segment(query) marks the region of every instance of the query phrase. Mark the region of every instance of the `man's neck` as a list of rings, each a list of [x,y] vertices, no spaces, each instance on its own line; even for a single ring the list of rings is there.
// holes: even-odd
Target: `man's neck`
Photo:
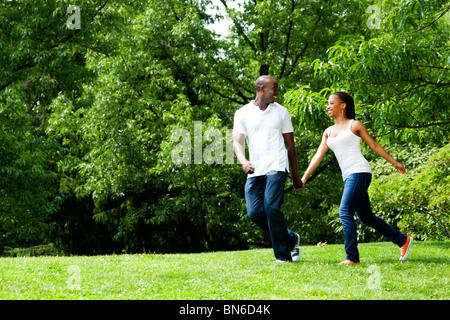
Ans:
[[[262,101],[257,98],[253,101],[253,102],[254,105],[258,106],[261,111],[264,111],[268,107],[270,103],[267,103]]]

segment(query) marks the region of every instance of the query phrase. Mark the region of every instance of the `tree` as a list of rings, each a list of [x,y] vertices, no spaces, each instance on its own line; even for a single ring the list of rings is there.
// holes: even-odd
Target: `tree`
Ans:
[[[450,8],[447,1],[412,1],[396,3],[389,1],[382,1],[376,6],[380,9],[381,28],[371,29],[368,35],[354,34],[343,37],[330,46],[327,59],[315,59],[314,64],[315,74],[325,88],[319,91],[307,86],[291,92],[289,96],[301,117],[300,121],[303,125],[312,120],[313,127],[324,129],[328,123],[315,115],[322,114],[324,102],[330,94],[339,90],[346,90],[353,95],[357,103],[357,114],[368,127],[370,132],[382,141],[392,142],[435,143],[441,146],[448,141],[449,111],[446,103],[450,93],[450,83],[448,63],[450,30],[448,18],[445,14]]]
[[[261,74],[269,73],[279,80],[281,94],[278,101],[288,107],[294,124],[300,169],[305,168],[320,139],[319,135],[330,122],[322,105],[324,98],[335,88],[350,88],[359,102],[359,113],[374,134],[386,141],[422,142],[429,138],[440,147],[448,136],[443,129],[448,116],[444,103],[448,97],[445,57],[449,55],[444,33],[449,31],[443,13],[446,9],[443,1],[398,3],[379,2],[382,30],[367,28],[369,1],[242,1],[240,9],[231,9],[230,1],[219,2],[233,22],[229,38],[221,38],[206,27],[217,18],[206,13],[211,0],[132,1],[74,1],[80,20],[62,1],[5,1],[0,7],[1,72],[0,77],[1,124],[5,131],[1,165],[0,202],[10,208],[19,194],[28,194],[20,206],[2,216],[1,231],[13,236],[24,224],[12,224],[4,221],[29,221],[37,229],[27,242],[54,241],[73,253],[97,253],[131,251],[192,251],[246,248],[249,241],[260,242],[264,240],[246,218],[243,190],[245,176],[228,148],[234,112],[255,96],[253,81]],[[307,191],[294,193],[288,183],[285,212],[290,223],[308,235],[302,241],[311,243],[329,238],[329,242],[339,241],[324,215],[338,202],[340,177],[332,155],[326,158]],[[395,101],[415,118],[406,118],[393,107]],[[402,52],[402,48],[419,48],[415,54]],[[423,47],[433,41],[429,51]],[[420,9],[424,14],[423,18],[415,12]],[[413,31],[410,19],[418,26]],[[2,241],[12,243],[9,235]],[[386,56],[391,63],[381,62]]]
[[[48,118],[50,102],[62,90],[75,97],[81,85],[88,75],[83,66],[83,58],[80,52],[72,51],[70,43],[73,33],[64,26],[64,17],[63,6],[58,7],[56,1],[51,1],[44,5],[39,1],[4,1],[0,6],[0,39],[1,47],[0,62],[2,67],[0,75],[0,124],[2,131],[0,177],[0,201],[2,208],[0,227],[2,237],[0,245],[21,245],[38,243],[49,237],[49,231],[54,227],[50,216],[58,210],[60,200],[58,193],[58,178],[55,172],[56,168],[58,145],[55,140],[45,134],[45,125]]]

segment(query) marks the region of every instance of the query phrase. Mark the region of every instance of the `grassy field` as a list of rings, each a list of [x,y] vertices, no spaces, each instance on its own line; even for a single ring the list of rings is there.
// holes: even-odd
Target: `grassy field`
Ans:
[[[0,258],[0,299],[85,299],[89,300],[100,299],[197,299],[201,300],[212,299],[288,299],[292,300],[311,299],[450,299],[450,242],[414,242],[408,261],[398,262],[399,248],[390,243],[372,243],[359,245],[362,264],[354,266],[340,266],[336,264],[345,258],[343,245],[311,246],[302,246],[302,260],[298,263],[275,264],[271,249],[257,249],[245,251],[221,252],[193,254],[147,254],[92,256]]]

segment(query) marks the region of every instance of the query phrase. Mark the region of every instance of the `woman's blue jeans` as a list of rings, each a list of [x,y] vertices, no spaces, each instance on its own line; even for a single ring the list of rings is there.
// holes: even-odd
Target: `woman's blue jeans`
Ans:
[[[375,229],[385,236],[390,241],[400,246],[406,243],[407,237],[398,230],[389,225],[383,220],[372,213],[368,192],[368,188],[371,182],[372,177],[371,173],[355,173],[350,175],[344,182],[344,189],[340,206],[339,214],[343,227],[345,239],[345,250],[347,254],[347,260],[355,262],[359,262],[359,254],[357,246],[357,237],[356,226],[354,218],[355,211],[361,222]]]
[[[287,228],[284,215],[280,209],[283,203],[284,197],[284,190],[287,173],[279,171],[273,174],[248,178],[245,185],[245,194],[248,217],[266,233],[270,235],[271,240],[275,257],[279,260],[283,260],[292,261],[291,252],[297,242],[297,235]]]

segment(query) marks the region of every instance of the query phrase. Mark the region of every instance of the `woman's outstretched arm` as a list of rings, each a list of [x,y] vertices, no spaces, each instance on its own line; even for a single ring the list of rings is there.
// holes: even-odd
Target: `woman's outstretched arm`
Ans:
[[[306,182],[309,177],[318,166],[322,160],[327,150],[328,150],[327,141],[328,137],[327,130],[325,130],[323,134],[321,143],[318,148],[314,156],[311,160],[309,165],[302,178],[303,186],[305,186]]]
[[[363,123],[359,121],[354,121],[352,127],[352,131],[356,134],[362,138],[362,139],[372,150],[385,159],[395,167],[398,172],[402,174],[406,173],[406,169],[401,163],[397,161],[369,135],[367,129]]]

